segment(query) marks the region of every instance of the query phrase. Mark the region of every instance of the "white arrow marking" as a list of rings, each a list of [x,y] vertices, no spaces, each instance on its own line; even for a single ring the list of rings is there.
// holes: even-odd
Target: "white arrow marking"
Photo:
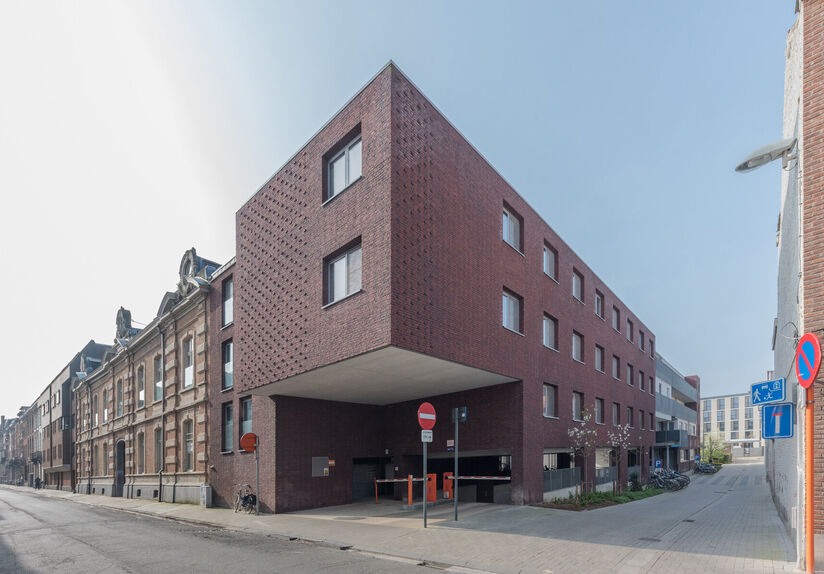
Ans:
[[[422,419],[435,420],[437,415],[433,414],[425,413],[420,413],[419,416]]]

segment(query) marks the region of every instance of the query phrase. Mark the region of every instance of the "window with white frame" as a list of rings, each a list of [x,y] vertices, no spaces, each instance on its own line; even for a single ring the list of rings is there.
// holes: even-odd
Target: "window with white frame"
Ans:
[[[153,358],[154,384],[154,401],[160,401],[163,397],[163,384],[162,361],[159,355]]]
[[[553,279],[557,280],[557,251],[546,242],[543,249],[543,269],[544,273]]]
[[[543,345],[549,348],[556,350],[558,349],[557,345],[558,323],[556,319],[544,313],[543,320]]]
[[[597,290],[595,292],[595,314],[599,317],[603,319],[604,317],[604,295]]]
[[[572,356],[576,361],[583,362],[584,358],[583,350],[584,346],[584,337],[579,333],[573,331],[572,340]]]
[[[601,398],[596,398],[595,403],[595,422],[598,424],[604,424],[604,400]]]
[[[572,290],[573,296],[577,299],[582,302],[584,301],[584,281],[583,277],[581,273],[574,269],[573,268],[572,281]]]
[[[183,341],[183,354],[184,374],[183,389],[193,387],[194,381],[194,341],[193,337],[189,337]]]
[[[223,327],[233,322],[233,278],[231,277],[224,280],[222,284],[222,315]]]
[[[617,356],[613,355],[612,362],[612,374],[615,379],[620,380],[620,360]]]
[[[635,385],[634,384],[634,369],[632,365],[628,363],[627,366],[627,383],[631,386]]]
[[[612,422],[613,426],[618,426],[620,423],[620,405],[617,403],[612,403]]]
[[[182,433],[183,431],[184,453],[183,470],[188,472],[194,470],[194,448],[193,425],[192,420],[186,420],[183,424]]]
[[[142,409],[145,405],[145,369],[141,364],[137,371],[137,407]]]
[[[504,327],[513,331],[520,333],[522,332],[521,323],[521,317],[522,301],[520,297],[512,292],[505,290],[502,293],[502,323]]]
[[[572,411],[573,419],[577,421],[582,421],[582,411],[584,398],[582,393],[573,391]]]
[[[633,408],[628,406],[627,409],[627,424],[629,427],[633,427],[634,425]]]
[[[359,243],[345,252],[330,259],[326,264],[327,282],[327,304],[338,301],[361,290],[362,282],[362,253],[361,244]]]
[[[222,385],[222,389],[229,389],[233,387],[233,343],[231,339],[226,341],[222,345],[222,360],[223,364]]]
[[[600,372],[604,372],[604,348],[600,346],[596,345],[595,348],[595,366],[596,370]]]
[[[336,154],[328,161],[328,183],[327,196],[325,200],[331,199],[348,187],[352,183],[362,176],[362,145],[361,136],[357,135]]]
[[[558,388],[554,385],[545,383],[543,386],[543,415],[546,417],[557,418],[557,396]]]
[[[503,240],[518,251],[523,253],[522,242],[522,221],[519,215],[513,210],[505,205],[502,210],[502,236]]]

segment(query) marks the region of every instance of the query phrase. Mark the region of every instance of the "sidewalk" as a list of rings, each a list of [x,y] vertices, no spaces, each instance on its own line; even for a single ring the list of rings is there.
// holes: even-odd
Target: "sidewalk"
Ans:
[[[758,470],[742,465],[728,465],[718,475],[696,477],[686,490],[583,513],[531,507],[470,503],[460,504],[460,522],[452,521],[452,505],[437,506],[429,510],[429,528],[423,529],[420,511],[398,512],[395,504],[362,503],[287,514],[253,516],[224,509],[155,502],[5,486],[42,496],[61,498],[84,504],[263,535],[300,539],[346,549],[425,562],[444,568],[454,566],[483,572],[553,574],[568,572],[638,573],[664,569],[668,574],[683,572],[791,572],[796,570],[791,546],[785,534],[774,529],[780,524]]]

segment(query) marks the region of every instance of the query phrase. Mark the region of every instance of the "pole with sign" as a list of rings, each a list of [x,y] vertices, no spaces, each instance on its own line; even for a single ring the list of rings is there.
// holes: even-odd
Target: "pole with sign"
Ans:
[[[258,450],[259,443],[257,435],[254,433],[244,433],[240,440],[240,447],[246,452],[255,452],[255,509],[256,515],[259,515],[259,448]]]
[[[427,495],[428,487],[427,464],[427,444],[432,441],[433,434],[431,429],[434,427],[436,420],[436,414],[434,406],[427,402],[423,402],[420,406],[417,412],[417,416],[418,422],[421,428],[421,439],[423,446],[423,514],[424,528],[427,528]]]

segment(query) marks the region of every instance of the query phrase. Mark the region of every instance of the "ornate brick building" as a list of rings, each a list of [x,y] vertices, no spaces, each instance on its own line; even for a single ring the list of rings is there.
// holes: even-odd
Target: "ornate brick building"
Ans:
[[[193,248],[185,253],[180,264],[177,290],[165,294],[155,318],[142,329],[133,328],[130,311],[121,308],[117,315],[117,331],[114,346],[104,357],[100,368],[78,380],[75,385],[76,444],[75,449],[78,492],[139,498],[153,498],[170,502],[199,502],[200,486],[208,481],[208,349],[209,281],[218,264],[199,257]]]

